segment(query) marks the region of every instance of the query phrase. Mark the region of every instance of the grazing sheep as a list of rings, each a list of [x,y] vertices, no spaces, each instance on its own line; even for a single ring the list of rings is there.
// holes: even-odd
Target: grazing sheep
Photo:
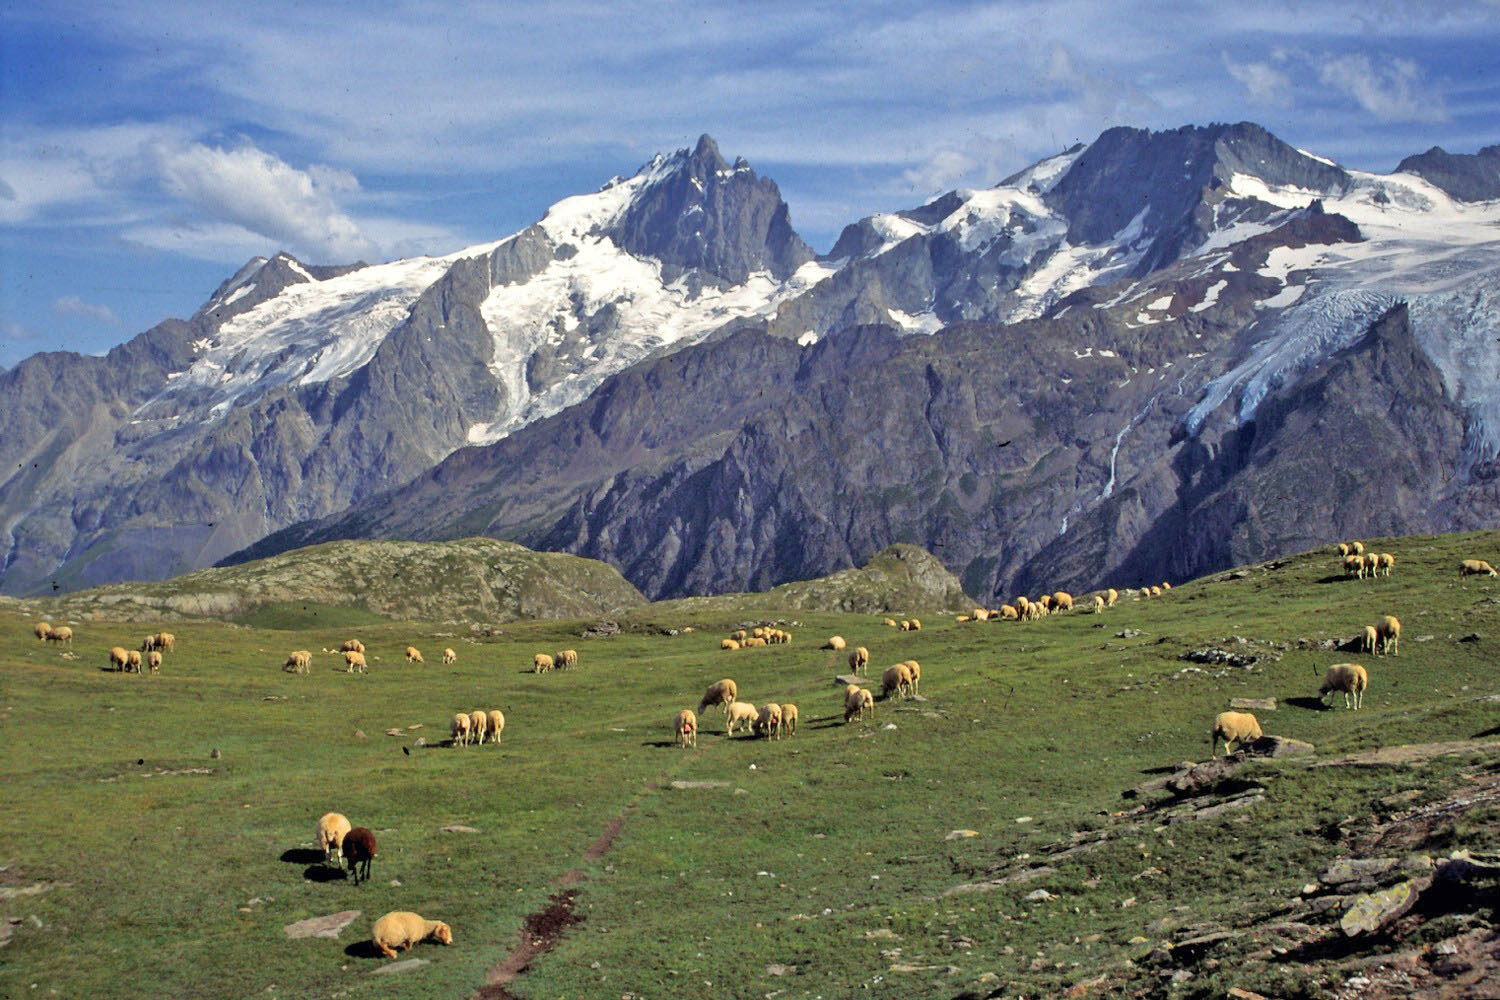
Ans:
[[[365,652],[365,647],[363,643],[356,639],[351,639],[345,641],[340,648],[340,652],[357,652],[361,654]]]
[[[889,627],[897,627],[898,623],[893,619],[889,618],[884,618],[883,624]]]
[[[1163,592],[1161,587],[1153,585],[1153,586],[1149,588],[1151,597],[1156,598],[1161,597]]]
[[[62,644],[72,644],[73,632],[70,626],[61,626],[49,628],[46,638],[47,642],[54,642]]]
[[[456,652],[451,648],[445,648],[442,655],[441,662],[445,665],[454,664],[456,661]]]
[[[1358,578],[1362,578],[1364,570],[1364,562],[1362,556],[1351,555],[1345,557],[1343,561],[1343,566],[1346,577],[1351,576]]]
[[[910,620],[903,619],[899,625],[899,631],[907,631],[911,630],[911,624]]]
[[[424,664],[425,662],[421,653],[416,647],[409,645],[405,649],[406,662]]]
[[[156,633],[155,640],[155,648],[167,653],[174,652],[175,640],[175,634],[163,631]]]
[[[460,746],[468,744],[472,721],[466,713],[459,712],[454,715],[450,724],[450,741],[453,745]]]
[[[1358,541],[1350,542],[1350,553],[1356,555],[1361,555],[1365,552],[1365,547],[1363,543]]]
[[[767,640],[762,637],[752,637],[744,641],[744,647],[749,648],[762,648],[768,645]]]
[[[1172,585],[1167,581],[1163,581],[1160,588],[1164,591],[1168,591],[1172,589]]]
[[[889,698],[893,692],[904,698],[910,696],[912,679],[910,668],[903,663],[884,669],[882,676],[882,698]]]
[[[470,713],[470,731],[472,742],[477,746],[482,746],[485,741],[488,729],[488,714],[480,709]]]
[[[128,660],[128,652],[122,647],[117,646],[111,649],[109,655],[111,669],[122,671],[127,668]]]
[[[910,631],[920,631],[922,628],[922,624],[919,619],[913,617],[910,621]]]
[[[318,848],[323,854],[326,862],[333,863],[341,856],[343,842],[351,827],[347,817],[337,812],[328,812],[318,820],[315,835]]]
[[[1106,602],[1107,606],[1113,607],[1117,602],[1120,593],[1114,588],[1109,588],[1106,595]]]
[[[914,695],[917,694],[921,677],[921,667],[919,662],[913,658],[903,662],[903,666],[907,668],[911,675],[910,694]]]
[[[846,690],[844,717],[845,724],[856,718],[863,721],[867,713],[872,722],[874,718],[874,698],[869,690],[850,685],[851,690]]]
[[[1397,655],[1401,626],[1400,622],[1396,617],[1389,615],[1384,615],[1376,625],[1378,651],[1391,655]]]
[[[987,621],[990,617],[991,613],[988,609],[976,608],[971,611],[971,618],[976,621]]]
[[[354,884],[358,885],[361,880],[369,881],[372,863],[377,851],[376,839],[373,833],[366,827],[351,828],[342,840],[342,853],[349,870],[353,876]]]
[[[1336,547],[1337,554],[1341,557],[1345,557],[1352,554],[1348,543],[1339,543]]]
[[[358,672],[362,674],[366,673],[366,661],[363,653],[356,651],[347,651],[343,653],[346,664],[346,672]]]
[[[1106,605],[1106,601],[1104,596],[1096,593],[1093,597],[1092,609],[1093,613],[1098,614],[1102,612]]]
[[[673,721],[674,738],[677,745],[684,747],[696,747],[696,740],[698,724],[696,715],[692,710],[684,709],[676,714]]]
[[[1000,609],[1000,615],[1003,619],[1012,620],[1019,620],[1019,613],[1017,608],[1009,604],[1004,604]]]
[[[1378,573],[1380,562],[1380,557],[1378,553],[1371,552],[1365,554],[1363,557],[1365,573],[1373,580]]]
[[[1391,553],[1379,553],[1379,567],[1382,576],[1389,577],[1391,570],[1394,566],[1395,562],[1395,558]]]
[[[34,628],[34,633],[38,641],[45,641],[51,629],[50,623],[44,621],[36,624]]]
[[[1487,561],[1474,559],[1467,559],[1460,562],[1460,576],[1485,574],[1492,577],[1500,575]]]
[[[767,630],[764,626],[757,626],[752,629],[751,634],[752,637],[760,638],[764,638]]]
[[[505,726],[505,718],[503,713],[498,710],[492,710],[488,713],[489,733],[489,737],[492,743],[499,743]]]
[[[544,653],[536,653],[533,658],[534,668],[534,673],[549,672],[553,670],[555,665],[553,657]]]
[[[731,651],[741,649],[740,641],[730,638],[721,640],[720,649]]]
[[[862,673],[869,662],[870,658],[869,650],[866,647],[860,646],[851,652],[848,659],[850,670],[854,673]]]
[[[736,728],[752,729],[759,714],[756,705],[747,702],[734,701],[727,707],[726,736],[732,736]]]
[[[749,637],[749,633],[743,629],[739,629],[731,632],[729,638],[738,642],[742,642]]]
[[[578,660],[578,654],[576,650],[570,649],[565,649],[558,652],[555,657],[556,664],[559,669],[569,669],[577,666]]]
[[[418,943],[430,939],[444,945],[451,945],[453,939],[451,928],[444,922],[427,920],[414,912],[404,911],[396,911],[385,914],[375,922],[372,932],[372,941],[383,956],[395,959],[398,950],[406,950]]]
[[[156,635],[145,636],[140,646],[140,652],[144,653],[152,651],[156,649]]]
[[[1029,608],[1030,602],[1029,597],[1022,595],[1017,597],[1013,603],[1020,614],[1024,616]]]
[[[1044,612],[1049,613],[1052,611],[1053,603],[1053,598],[1051,594],[1045,593],[1035,603],[1040,604]]]
[[[1361,651],[1367,653],[1374,654],[1378,643],[1378,631],[1376,627],[1372,625],[1364,628],[1361,638],[1360,645]]]
[[[1363,695],[1368,686],[1368,673],[1362,665],[1350,663],[1332,664],[1328,669],[1319,692],[1320,701],[1333,691],[1341,691],[1344,695],[1346,709],[1351,707],[1349,696],[1353,695],[1353,707],[1356,711],[1361,707]]]
[[[830,637],[826,643],[820,648],[834,650],[842,650],[846,648],[846,643],[843,636],[835,635]]]
[[[1074,603],[1073,597],[1069,593],[1060,591],[1052,594],[1052,599],[1053,605],[1058,613],[1072,610]]]
[[[798,720],[798,710],[796,704],[784,703],[781,706],[781,734],[782,738],[795,734]]]
[[[304,650],[298,650],[290,653],[283,665],[283,670],[298,673],[306,673],[310,671],[311,657],[310,651]]]
[[[708,687],[697,708],[697,713],[701,715],[708,707],[721,707],[727,716],[729,706],[737,699],[737,686],[734,680],[730,678],[724,678]]]
[[[142,662],[141,653],[136,650],[130,650],[127,654],[127,672],[141,673]]]
[[[779,740],[782,719],[780,706],[775,703],[766,703],[760,707],[754,726],[755,735],[763,735],[772,740]]]
[[[1216,715],[1211,733],[1211,754],[1217,756],[1217,742],[1221,737],[1225,741],[1226,755],[1230,752],[1228,747],[1232,743],[1242,744],[1259,740],[1262,736],[1261,727],[1253,714],[1238,712],[1224,712]]]
[[[147,654],[146,662],[150,672],[154,674],[158,673],[162,662],[162,656],[161,652],[153,650]]]

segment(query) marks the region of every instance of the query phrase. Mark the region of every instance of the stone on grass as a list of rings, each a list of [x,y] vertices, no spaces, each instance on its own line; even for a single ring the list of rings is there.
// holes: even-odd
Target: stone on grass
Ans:
[[[1340,922],[1341,929],[1350,937],[1372,932],[1405,914],[1414,906],[1421,892],[1432,884],[1431,876],[1402,882],[1388,888],[1356,897]]]
[[[428,959],[410,958],[385,965],[373,970],[371,974],[381,975],[398,973],[408,971],[429,964]]]
[[[288,939],[320,938],[337,939],[341,931],[361,915],[361,911],[350,910],[319,917],[308,918],[285,926],[284,931]]]
[[[456,824],[440,827],[439,832],[450,833],[457,833],[478,834],[479,830],[469,826]]]

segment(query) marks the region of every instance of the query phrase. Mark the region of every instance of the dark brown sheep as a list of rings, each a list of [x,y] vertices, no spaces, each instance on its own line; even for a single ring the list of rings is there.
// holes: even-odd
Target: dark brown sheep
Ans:
[[[343,856],[354,878],[354,884],[358,885],[362,878],[367,881],[370,877],[371,864],[377,853],[376,838],[368,828],[357,827],[350,830],[345,836],[343,842]]]

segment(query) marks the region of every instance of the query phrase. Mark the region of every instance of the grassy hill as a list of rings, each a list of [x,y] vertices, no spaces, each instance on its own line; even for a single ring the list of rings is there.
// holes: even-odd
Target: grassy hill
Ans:
[[[1437,895],[1383,933],[1346,939],[1338,920],[1380,876],[1340,884],[1327,870],[1339,858],[1391,858],[1398,874],[1460,850],[1500,850],[1500,693],[1492,648],[1500,639],[1500,580],[1456,575],[1458,560],[1500,552],[1500,534],[1372,540],[1399,560],[1390,579],[1346,580],[1323,551],[1178,586],[1162,597],[1028,623],[956,624],[940,604],[902,609],[924,615],[924,631],[899,634],[874,615],[798,610],[793,644],[727,653],[716,649],[726,618],[754,619],[749,597],[732,607],[648,606],[627,613],[618,636],[583,638],[595,616],[513,623],[486,638],[445,624],[464,615],[433,597],[431,616],[404,621],[227,624],[187,615],[170,619],[179,640],[158,677],[106,673],[107,649],[142,632],[138,624],[78,618],[72,651],[41,645],[14,606],[0,607],[0,788],[0,935],[0,995],[136,996],[143,987],[165,996],[474,996],[558,997],[740,997],[1225,996],[1232,987],[1269,997],[1333,996],[1357,973],[1378,985],[1387,968],[1447,982],[1440,943],[1461,957],[1494,923],[1494,891]],[[1275,711],[1257,710],[1266,732],[1312,743],[1308,756],[1252,760],[1194,796],[1134,789],[1206,754],[1210,720],[1235,698],[1277,698]],[[796,702],[802,727],[785,742],[723,736],[721,717],[710,712],[696,751],[673,747],[667,721],[722,676],[735,677],[746,700]],[[817,648],[834,631],[872,650],[871,674],[908,657],[922,662],[922,701],[880,701],[873,725],[841,721],[842,655]],[[315,819],[332,808],[376,832],[380,846],[371,881],[357,887],[313,862]],[[451,923],[454,946],[420,945],[407,955],[429,963],[386,975],[365,941],[374,918],[399,908]],[[1366,664],[1373,682],[1361,712],[1319,706],[1316,674],[1345,659]],[[500,746],[443,747],[452,713],[500,707],[509,720]],[[1376,657],[1332,648],[1387,612],[1404,622],[1399,655]],[[336,938],[288,939],[287,924],[351,909],[362,914]],[[327,649],[356,634],[368,645],[369,674],[346,674]],[[533,652],[578,648],[577,671],[531,674]],[[311,675],[281,672],[287,650],[315,651]],[[425,668],[404,662],[407,642],[425,650]]]

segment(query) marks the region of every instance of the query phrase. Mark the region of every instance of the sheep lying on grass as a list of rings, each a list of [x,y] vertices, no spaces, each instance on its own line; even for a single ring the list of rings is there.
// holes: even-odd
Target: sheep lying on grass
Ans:
[[[869,690],[852,685],[846,690],[844,716],[845,724],[857,717],[861,722],[868,716],[872,722],[874,718],[874,698]]]
[[[441,662],[445,665],[454,664],[456,661],[456,652],[451,648],[444,648]]]
[[[885,618],[883,621],[883,625],[890,627],[897,627],[898,623],[893,619],[889,618]]]
[[[503,713],[498,710],[492,710],[488,713],[489,731],[489,737],[492,743],[498,744],[501,740],[501,736],[505,726],[505,718]]]
[[[768,646],[768,641],[763,637],[752,636],[744,641],[743,646],[746,648],[762,648]]]
[[[1487,561],[1474,559],[1467,559],[1460,562],[1460,576],[1477,575],[1486,575],[1495,577],[1500,575]]]
[[[677,744],[685,748],[696,747],[696,738],[698,725],[696,715],[692,710],[684,709],[677,713],[673,720],[674,739]]]
[[[759,713],[757,707],[751,703],[739,701],[734,701],[728,706],[726,724],[726,736],[731,736],[737,727],[749,730],[753,728]]]
[[[372,863],[377,851],[376,839],[369,829],[362,827],[350,829],[343,839],[342,846],[343,856],[353,877],[354,884],[358,885],[362,879],[369,881]]]
[[[1230,743],[1243,744],[1259,740],[1263,734],[1257,719],[1252,713],[1232,712],[1224,712],[1216,715],[1211,733],[1211,754],[1217,756],[1217,742],[1221,738],[1225,741],[1226,755],[1230,752]]]
[[[781,703],[781,734],[783,738],[795,734],[798,720],[798,710],[796,704]]]
[[[779,739],[782,720],[781,707],[775,703],[766,703],[760,707],[754,727],[755,735],[763,735],[772,740]]]
[[[450,724],[450,731],[451,743],[456,746],[468,745],[472,721],[466,713],[459,712],[454,715]]]
[[[727,714],[729,706],[737,699],[737,686],[734,680],[730,678],[724,678],[708,687],[697,708],[697,713],[701,715],[708,707],[720,707]]]
[[[830,637],[826,643],[820,648],[832,650],[842,650],[846,648],[846,643],[844,637],[837,635]]]
[[[453,939],[451,929],[445,922],[428,920],[415,913],[407,911],[396,911],[385,914],[375,922],[372,932],[372,941],[383,956],[390,958],[397,957],[398,950],[406,950],[418,943],[430,939],[446,946],[451,944]]]
[[[1391,615],[1384,615],[1375,627],[1377,631],[1377,648],[1380,652],[1391,655],[1397,655],[1401,626],[1399,620]]]
[[[326,862],[333,863],[341,856],[343,842],[351,827],[347,817],[337,812],[328,812],[318,819],[315,834],[318,848],[324,855]]]
[[[1352,706],[1356,711],[1361,707],[1363,695],[1369,682],[1367,670],[1362,665],[1351,663],[1333,664],[1328,668],[1319,691],[1320,701],[1332,692],[1337,691],[1344,693],[1346,708],[1351,708],[1350,699],[1352,694],[1353,700]]]

